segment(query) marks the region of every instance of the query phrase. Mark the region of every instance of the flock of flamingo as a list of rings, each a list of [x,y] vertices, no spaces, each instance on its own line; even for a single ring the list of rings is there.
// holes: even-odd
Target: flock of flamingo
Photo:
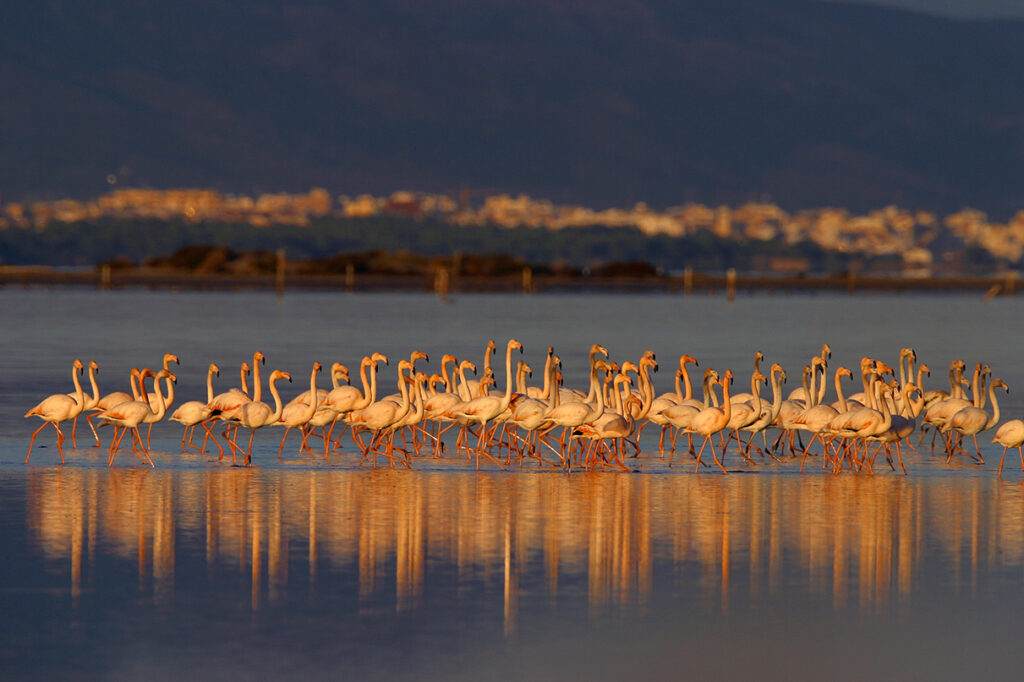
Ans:
[[[596,343],[590,350],[589,386],[586,391],[562,387],[560,359],[549,346],[540,387],[526,385],[533,369],[520,359],[513,363],[513,351],[524,349],[514,338],[505,345],[505,391],[493,392],[496,380],[490,362],[496,348],[493,339],[487,343],[481,379],[467,379],[466,371],[478,372],[474,363],[444,354],[439,373],[427,374],[415,368],[428,355],[418,350],[398,363],[397,393],[378,396],[378,368],[389,360],[378,352],[363,358],[359,367],[360,388],[350,385],[348,368],[337,362],[330,369],[331,390],[316,387],[321,365],[314,361],[307,390],[285,404],[276,382],[293,377],[280,369],[271,372],[267,383],[274,405],[264,402],[259,368],[266,362],[261,351],[240,366],[240,386],[215,395],[212,381],[221,372],[215,363],[208,367],[205,399],[181,403],[168,418],[184,425],[182,448],[204,453],[211,439],[224,459],[226,442],[234,464],[241,455],[250,466],[256,430],[269,426],[284,426],[278,457],[292,428],[300,433],[299,455],[315,456],[309,438],[322,439],[325,460],[348,429],[365,462],[376,465],[378,456],[409,467],[426,447],[434,458],[446,453],[445,433],[458,426],[455,453],[480,462],[481,456],[501,468],[530,459],[555,466],[629,470],[623,459],[640,455],[639,438],[648,423],[661,427],[658,452],[673,465],[678,437],[684,436],[697,473],[706,466],[704,451],[725,474],[725,457],[732,440],[744,461],[800,457],[801,472],[808,454],[820,455],[823,469],[873,472],[876,457],[883,452],[892,471],[897,463],[906,475],[901,449],[919,429],[918,449],[932,429],[931,453],[939,436],[947,461],[959,454],[983,463],[976,435],[995,427],[1001,418],[995,389],[1009,387],[980,362],[968,381],[961,359],[949,364],[949,391],[922,388],[928,369],[908,347],[899,352],[898,371],[882,361],[866,357],[860,361],[861,392],[845,397],[842,380],[855,374],[842,366],[832,373],[837,400],[827,403],[829,345],[802,368],[802,385],[782,398],[786,372],[776,362],[765,376],[760,370],[763,354],[755,353],[749,392],[732,393],[733,371],[703,370],[701,400],[694,397],[688,365],[698,365],[696,358],[681,354],[673,391],[656,395],[651,375],[659,366],[650,350],[636,361],[612,362],[606,349]],[[72,438],[75,448],[78,416],[85,414],[98,448],[101,443],[94,419],[114,427],[107,462],[111,466],[126,434],[130,434],[133,454],[152,466],[149,443],[153,424],[164,419],[174,402],[176,378],[169,366],[179,358],[167,353],[160,370],[132,368],[129,393],[99,393],[96,362],[89,362],[90,396],[79,381],[85,367],[80,360],[73,361],[73,393],[50,395],[24,415],[44,420],[31,437],[26,464],[36,436],[50,423],[55,429],[62,464],[65,435],[60,424],[73,419]],[[992,442],[1004,445],[1000,476],[1008,447],[1017,447],[1024,471],[1024,421],[1017,418],[1000,425]],[[251,431],[245,448],[237,442],[240,428]],[[202,446],[193,444],[197,426],[205,431]],[[771,386],[771,400],[761,398],[761,385]],[[779,432],[771,447],[765,432],[771,428]],[[963,446],[964,435],[973,438],[973,452]],[[704,436],[699,449],[695,447],[694,436]],[[759,432],[764,446],[752,443]],[[815,440],[822,452],[811,453]],[[213,426],[223,425],[219,439]],[[145,439],[139,428],[149,424]]]

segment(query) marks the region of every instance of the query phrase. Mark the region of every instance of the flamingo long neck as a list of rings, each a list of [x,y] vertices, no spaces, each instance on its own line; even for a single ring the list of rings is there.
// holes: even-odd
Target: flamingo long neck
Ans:
[[[985,429],[991,429],[999,422],[1000,416],[1000,410],[995,393],[996,382],[994,381],[989,385],[988,394],[989,399],[992,403],[993,411],[993,416],[986,422]]]
[[[75,394],[74,399],[78,407],[82,407],[85,405],[84,398],[84,392],[78,376],[79,372],[77,367],[73,366],[73,384],[75,387]],[[90,373],[91,375],[91,368]]]
[[[654,389],[652,384],[644,372],[638,372],[638,381],[641,385],[641,391],[644,397],[641,407],[636,419],[644,418],[649,412],[654,400]],[[644,365],[642,369],[646,369],[647,365]]]
[[[802,383],[805,399],[808,406],[812,405],[812,390],[814,386],[814,380],[811,376],[811,385],[808,384],[808,378],[813,372],[813,368],[809,366],[805,365],[803,370]]]
[[[207,386],[207,391],[208,395],[207,404],[212,403],[214,398],[213,379],[214,373],[214,369],[212,366],[208,369]]]
[[[415,378],[415,387],[414,387],[416,398],[414,402],[414,411],[409,421],[413,424],[417,423],[422,420],[424,413],[426,400],[422,382]]]
[[[273,414],[267,422],[268,424],[279,421],[283,414],[284,407],[279,393],[275,384],[276,378],[272,378],[268,383],[270,391],[274,400],[275,406],[275,410]],[[258,371],[255,367],[254,370],[254,380],[258,381],[257,377]],[[259,385],[257,382],[256,387],[257,392],[259,389]]]
[[[919,416],[924,408],[925,401],[923,396],[924,392],[920,385],[915,386],[916,390],[912,391],[908,394],[908,401],[909,417],[915,419]],[[915,393],[919,396],[917,400],[910,399],[910,395],[914,395]]]
[[[905,386],[907,379],[907,375],[905,371],[905,363],[909,357],[909,354],[905,352],[901,352],[899,360],[899,378],[900,386]]]
[[[147,392],[145,386],[145,378],[152,375],[149,369],[139,373],[138,378],[138,387],[139,389],[137,399],[141,402],[149,404]]]
[[[920,365],[917,370],[917,381],[916,386],[921,390],[922,396],[924,392],[923,384],[925,365]]]
[[[959,366],[954,362],[951,366],[949,371],[950,385],[950,390],[949,394],[951,398],[959,398],[961,395],[961,389],[959,379]]]
[[[160,384],[160,376],[154,378],[154,389],[157,399],[157,408],[153,411],[156,421],[161,420],[165,414],[168,402],[162,394]],[[167,380],[169,386],[172,384],[168,376]]]
[[[814,405],[819,405],[823,403],[825,398],[827,387],[827,366],[823,364],[821,366],[821,375],[815,400]]]
[[[363,400],[370,398],[370,388],[367,376],[367,369],[371,364],[375,369],[376,363],[368,358],[364,358],[360,364],[360,377],[362,388]]]
[[[840,407],[840,412],[844,413],[848,411],[848,406],[842,389],[841,380],[843,375],[838,370],[835,374],[834,381]]]
[[[447,368],[448,364],[452,363],[450,356],[447,356],[442,359],[441,370],[441,374],[445,387],[445,392],[452,392],[452,382]]]
[[[316,387],[316,378],[319,368],[315,366],[311,373],[310,384],[310,396],[307,409],[303,416],[304,416],[307,422],[312,419],[316,412],[318,402],[318,395]]]
[[[876,401],[877,405],[876,409],[882,414],[883,420],[881,425],[875,430],[874,434],[880,434],[890,429],[892,425],[892,412],[884,405],[882,396],[885,389],[884,382],[880,381],[876,385]]]
[[[681,402],[684,398],[683,390],[681,382],[682,380],[683,371],[681,369],[675,376],[674,385],[677,401]]]
[[[526,394],[525,378],[526,374],[525,364],[520,360],[517,366],[516,387],[516,391],[523,394]]]
[[[981,366],[980,364],[976,366],[971,385],[972,387],[972,402],[977,407],[981,407],[981,397],[982,391],[979,390],[980,379],[981,375]]]
[[[732,415],[732,411],[729,390],[729,378],[725,376],[721,382],[720,381],[723,391],[723,410],[725,423],[728,423]]]
[[[174,385],[170,378],[171,377],[165,377],[167,384],[167,396],[162,398],[158,385],[160,380],[156,380],[157,385],[156,387],[158,396],[161,396],[161,399],[164,403],[164,408],[166,408],[173,404],[174,400]]]
[[[253,402],[260,402],[262,397],[262,392],[260,374],[260,364],[258,356],[254,355],[254,361],[252,369],[253,375]]]
[[[399,374],[400,378],[400,391],[402,395],[402,401],[397,412],[395,414],[396,422],[404,419],[406,415],[408,415],[411,403],[408,386],[408,382],[406,382],[403,374],[400,368]]]
[[[988,373],[983,369],[980,379],[978,393],[980,400],[978,407],[984,409],[986,405],[986,391],[985,387],[988,379]]]
[[[685,392],[681,400],[692,400],[692,384],[686,366],[686,362],[682,363],[681,362],[682,378],[684,382]]]
[[[512,361],[511,360],[513,345],[509,343],[506,350],[506,389],[505,394],[501,401],[501,412],[505,411],[510,405],[513,393]]]
[[[240,375],[241,389],[244,394],[249,396],[249,389],[247,381],[247,370],[243,362],[243,364],[240,370]]]
[[[773,369],[771,378],[773,397],[771,412],[771,419],[769,423],[775,422],[781,410],[782,403],[781,372],[777,372]]]
[[[376,402],[377,394],[377,365],[376,361],[373,361],[370,366],[370,385],[368,394],[364,395],[364,399],[358,409],[364,408],[370,404]]]
[[[336,371],[332,370],[331,380],[332,382],[332,390],[339,388],[341,387],[340,378],[341,374],[342,374],[340,370]]]
[[[90,409],[98,404],[100,397],[98,385],[95,376],[95,369],[92,364],[90,364],[89,371],[89,378],[93,394],[91,398],[87,401],[86,409]],[[84,394],[83,399],[84,401]]]
[[[703,392],[703,403],[705,408],[709,407],[713,401],[715,406],[718,406],[717,398],[710,386],[712,379],[712,375],[708,374],[704,378],[702,386]]]
[[[134,400],[139,401],[142,397],[138,386],[141,381],[141,371],[137,368],[133,368],[130,373],[129,382],[130,380],[130,387]]]
[[[757,373],[759,371],[755,369],[755,373],[752,377],[751,384],[751,392],[754,397],[754,409],[753,414],[759,416],[760,414],[762,402],[760,395],[759,384],[763,377]]]

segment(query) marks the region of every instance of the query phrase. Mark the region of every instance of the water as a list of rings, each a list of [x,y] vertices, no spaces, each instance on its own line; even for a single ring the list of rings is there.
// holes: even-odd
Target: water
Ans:
[[[124,390],[129,366],[156,366],[165,351],[180,355],[178,400],[201,398],[209,361],[225,369],[215,387],[236,385],[238,364],[257,349],[296,378],[285,398],[306,388],[310,363],[341,361],[353,368],[371,350],[401,359],[415,347],[430,353],[433,368],[444,351],[480,362],[486,339],[519,338],[537,370],[550,343],[562,355],[568,384],[585,383],[587,348],[597,340],[621,361],[653,348],[662,364],[657,387],[666,391],[679,353],[690,353],[705,367],[732,368],[743,385],[756,349],[795,372],[827,340],[836,363],[855,368],[862,354],[895,362],[899,347],[909,344],[934,369],[930,387],[942,387],[950,359],[987,362],[1015,391],[1000,402],[1005,416],[1021,414],[1016,344],[1024,319],[1018,299],[991,301],[961,295],[740,297],[731,307],[722,297],[624,296],[459,296],[448,306],[418,293],[366,295],[161,292],[4,289],[0,299],[0,549],[0,671],[5,679],[268,678],[593,679],[766,676],[805,679],[1018,677],[1016,625],[1024,597],[1024,481],[1013,458],[1000,481],[994,473],[1001,450],[982,437],[985,466],[909,453],[907,478],[880,466],[876,476],[828,475],[812,465],[801,475],[793,462],[747,465],[730,452],[730,476],[693,474],[690,464],[670,467],[652,451],[652,430],[631,474],[561,473],[531,465],[505,473],[487,465],[480,474],[455,458],[415,460],[413,470],[363,470],[349,448],[322,461],[296,455],[297,440],[277,460],[278,431],[257,434],[252,470],[180,452],[180,426],[160,423],[154,432],[155,470],[124,454],[108,469],[103,453],[83,446],[58,467],[52,432],[41,433],[29,466],[22,463],[33,423],[21,417],[41,396],[68,389],[73,358],[99,361],[102,390]]]

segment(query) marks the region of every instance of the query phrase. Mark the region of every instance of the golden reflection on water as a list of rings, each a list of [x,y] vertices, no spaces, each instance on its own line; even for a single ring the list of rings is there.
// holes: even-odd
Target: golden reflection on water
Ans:
[[[955,589],[974,589],[981,572],[1024,568],[1024,488],[992,479],[908,479],[900,477],[558,475],[504,475],[386,471],[264,471],[239,469],[208,471],[85,470],[69,468],[29,473],[27,518],[31,537],[48,559],[69,560],[72,597],[76,603],[98,552],[136,563],[140,590],[150,591],[158,602],[173,596],[177,553],[204,554],[209,571],[229,569],[250,577],[252,608],[279,601],[287,594],[290,569],[305,571],[315,591],[323,570],[355,572],[360,600],[393,598],[397,611],[419,607],[428,574],[455,575],[460,594],[477,585],[503,594],[506,632],[516,629],[521,585],[556,599],[562,590],[584,587],[593,613],[615,605],[648,603],[655,594],[655,577],[674,590],[688,590],[726,612],[732,603],[759,602],[796,589],[831,601],[834,607],[877,611],[910,599],[923,570],[940,571]]]

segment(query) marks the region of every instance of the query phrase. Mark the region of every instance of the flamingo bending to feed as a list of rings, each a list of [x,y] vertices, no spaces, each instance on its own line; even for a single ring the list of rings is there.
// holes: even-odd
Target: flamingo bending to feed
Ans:
[[[81,408],[84,404],[84,393],[79,380],[79,376],[84,367],[80,359],[75,359],[73,363],[73,383],[76,390],[73,397],[63,393],[52,395],[46,398],[26,413],[25,418],[36,416],[40,417],[44,423],[32,434],[25,464],[29,460],[35,437],[48,424],[52,424],[57,432],[57,444],[62,464],[64,460],[62,445],[65,437],[60,428],[60,422],[72,418],[81,412]]]
[[[1024,420],[1018,419],[1014,419],[1006,422],[1000,426],[995,435],[992,442],[998,444],[1002,444],[1004,448],[999,468],[999,474],[1000,478],[1006,454],[1008,448],[1015,447],[1018,449],[1020,455],[1022,471],[1024,471],[1024,449],[1021,448],[1024,443]]]

